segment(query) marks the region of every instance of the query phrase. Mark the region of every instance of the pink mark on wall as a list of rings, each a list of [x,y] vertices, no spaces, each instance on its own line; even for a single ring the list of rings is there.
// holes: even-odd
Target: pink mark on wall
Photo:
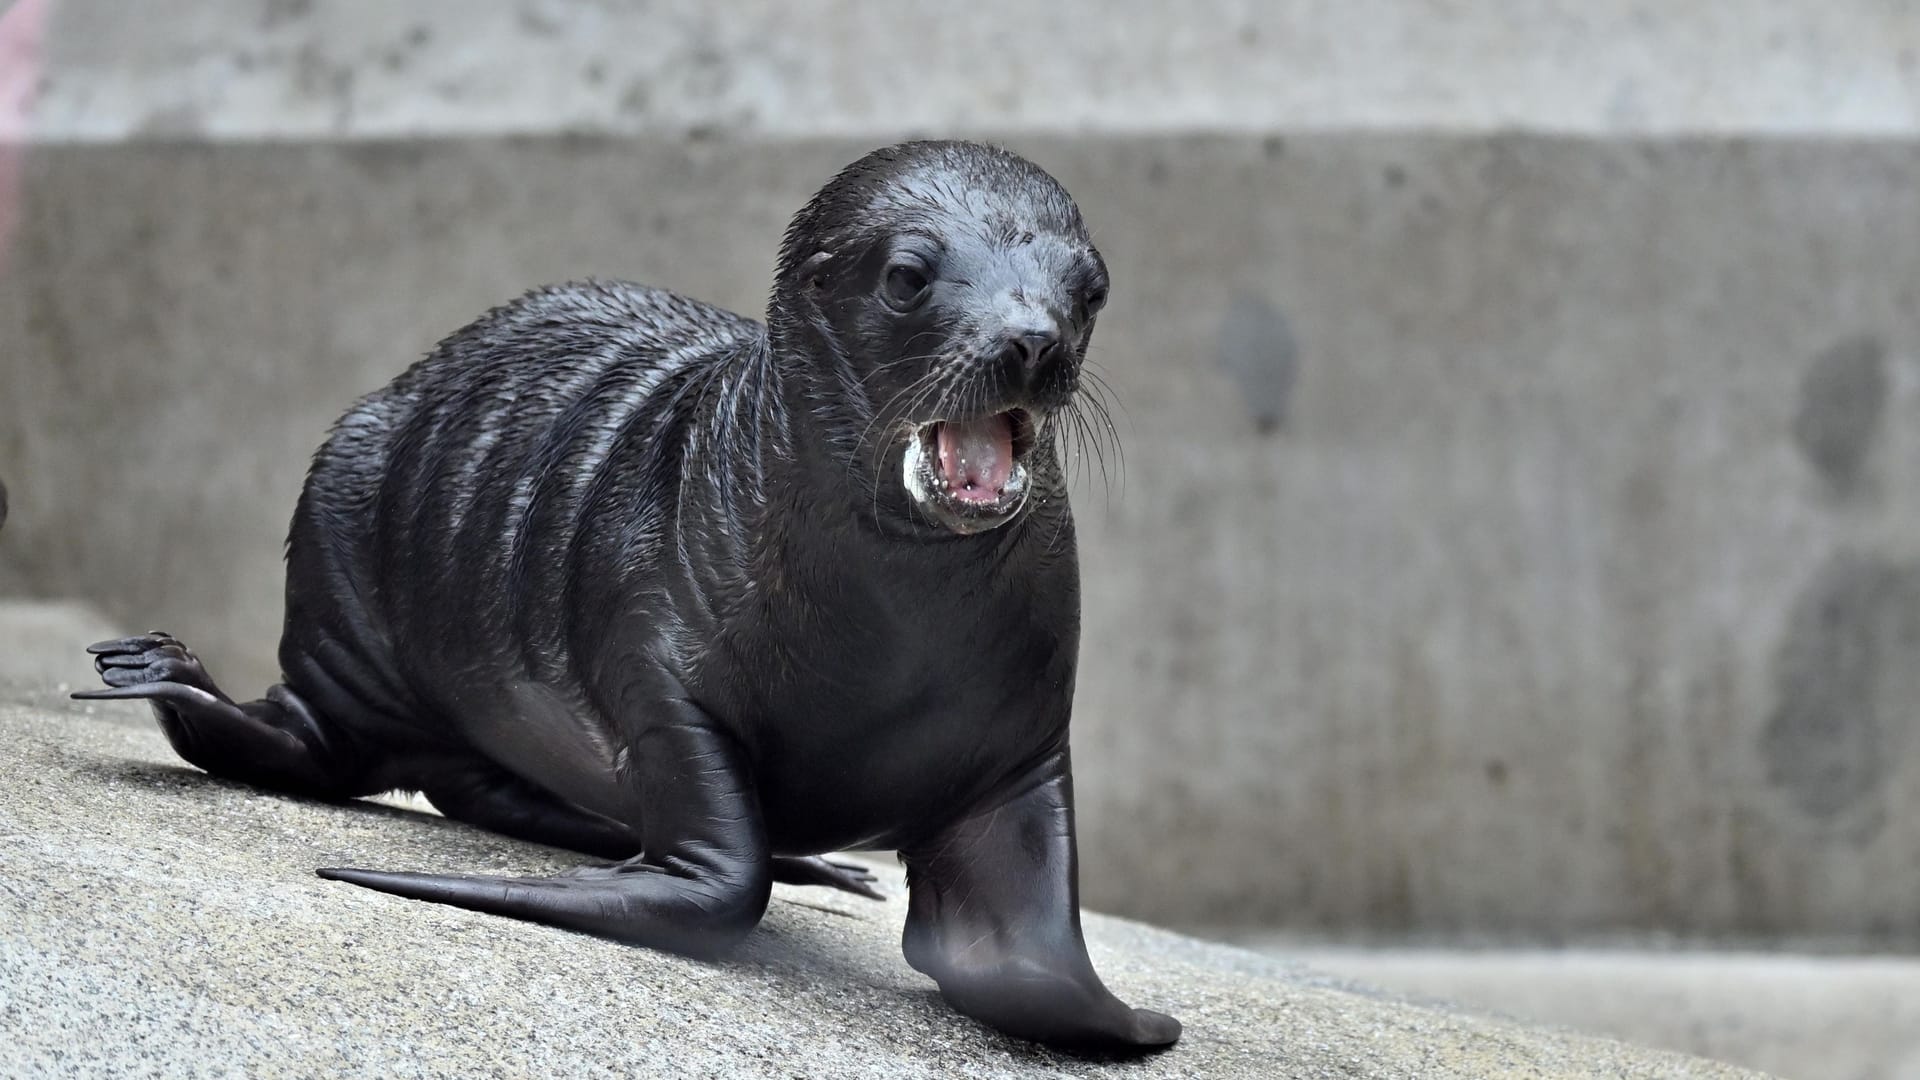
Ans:
[[[29,145],[31,109],[38,90],[42,67],[44,33],[53,0],[19,0],[11,6],[0,9],[0,270],[4,270],[9,243],[18,220],[21,195],[22,161]]]

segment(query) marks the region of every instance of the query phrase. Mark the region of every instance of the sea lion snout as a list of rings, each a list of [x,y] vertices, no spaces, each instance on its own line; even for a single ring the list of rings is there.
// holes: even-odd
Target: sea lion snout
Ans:
[[[1000,381],[1017,393],[1013,395],[1034,407],[1049,411],[1063,406],[1075,388],[1077,362],[1066,345],[1064,335],[1055,325],[1042,328],[1020,328],[1010,333],[993,362],[1000,368]]]
[[[1016,331],[1002,355],[1017,363],[1017,371],[1025,381],[1031,383],[1038,374],[1060,361],[1064,348],[1060,334],[1052,328],[1041,330]]]

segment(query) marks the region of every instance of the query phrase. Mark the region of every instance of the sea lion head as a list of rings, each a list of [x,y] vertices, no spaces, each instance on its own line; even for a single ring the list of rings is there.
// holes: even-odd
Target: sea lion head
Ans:
[[[803,355],[819,399],[840,409],[841,448],[875,485],[897,476],[909,512],[925,523],[963,535],[992,529],[1018,517],[1036,483],[1057,483],[1054,435],[1062,423],[1075,421],[1087,348],[1109,288],[1108,272],[1072,198],[1051,175],[1012,152],[965,142],[912,142],[877,150],[839,172],[794,218],[783,245],[769,320],[779,349]]]

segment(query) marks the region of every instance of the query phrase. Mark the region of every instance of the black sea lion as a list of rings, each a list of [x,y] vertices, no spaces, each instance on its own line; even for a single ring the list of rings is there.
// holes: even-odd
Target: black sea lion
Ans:
[[[1165,1046],[1181,1032],[1174,1018],[1122,1004],[1093,971],[1080,932],[1068,733],[1080,621],[1075,540],[1056,442],[1084,395],[1082,361],[1109,279],[1073,200],[1047,172],[1011,153],[966,143],[919,142],[878,150],[840,172],[796,215],[783,244],[766,325],[663,291],[615,282],[545,288],[485,315],[342,416],[316,456],[291,524],[281,682],[259,700],[236,704],[178,641],[159,633],[92,646],[107,687],[76,697],[149,699],[176,751],[210,773],[327,799],[417,789],[449,816],[518,837],[625,861],[544,880],[327,869],[327,878],[701,956],[727,949],[759,921],[776,879],[871,891],[865,872],[817,856],[849,848],[898,848],[911,884],[904,954],[961,1011],[1017,1037],[1106,1051]]]

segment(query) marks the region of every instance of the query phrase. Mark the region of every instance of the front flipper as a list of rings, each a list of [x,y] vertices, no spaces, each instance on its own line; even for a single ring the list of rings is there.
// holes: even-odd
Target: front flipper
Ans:
[[[757,924],[769,901],[772,877],[764,826],[738,746],[689,702],[675,701],[665,705],[681,715],[663,719],[638,741],[631,756],[643,774],[633,778],[645,854],[611,867],[595,867],[548,878],[443,875],[326,868],[319,875],[406,897],[523,919],[694,956],[714,956],[735,944]]]
[[[954,824],[915,849],[902,852],[908,868],[910,908],[902,945],[910,965],[936,979],[943,995],[957,1010],[1011,1035],[1062,1047],[1108,1053],[1153,1051],[1173,1044],[1182,1032],[1179,1022],[1170,1016],[1125,1005],[1104,986],[1088,958],[1079,918],[1071,781],[1068,757],[1064,750],[1043,763],[1014,796]]]

